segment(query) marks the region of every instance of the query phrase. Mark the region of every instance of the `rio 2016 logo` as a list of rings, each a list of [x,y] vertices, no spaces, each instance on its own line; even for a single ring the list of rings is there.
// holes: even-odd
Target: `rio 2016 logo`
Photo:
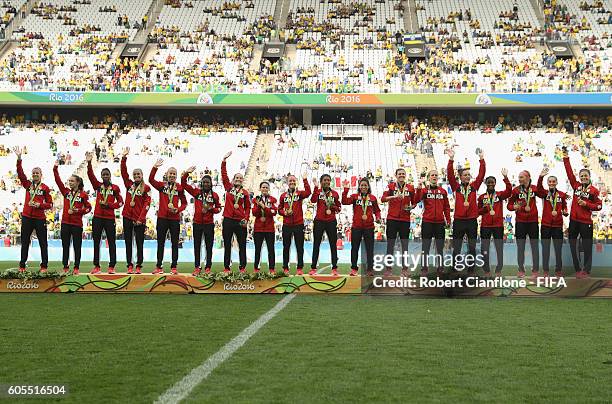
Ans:
[[[236,282],[234,283],[224,283],[223,286],[223,290],[226,291],[240,291],[251,290],[255,290],[255,286],[253,283],[249,282]]]
[[[9,281],[7,284],[7,289],[14,290],[19,290],[17,289],[27,290],[36,289],[40,288],[38,282],[34,281],[27,281],[25,280],[21,282],[17,281]]]
[[[361,104],[361,99],[360,95],[350,94],[331,94],[326,96],[326,104]]]

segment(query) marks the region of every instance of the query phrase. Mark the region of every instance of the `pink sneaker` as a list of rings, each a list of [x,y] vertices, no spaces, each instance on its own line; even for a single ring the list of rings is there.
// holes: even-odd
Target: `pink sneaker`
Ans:
[[[164,272],[162,268],[158,267],[157,267],[153,270],[152,274],[163,274]]]
[[[258,268],[254,268],[253,271],[255,273],[259,273],[260,271],[260,269]]]
[[[312,275],[316,275],[317,272],[315,268],[312,268],[309,272],[308,274],[312,276]]]
[[[212,273],[211,272],[211,268],[210,267],[206,267],[205,269],[205,273],[208,274]]]
[[[283,272],[285,276],[289,276],[290,274],[289,270],[290,269],[287,268],[283,269]]]
[[[79,275],[80,273],[79,268],[73,268],[73,275]]]
[[[178,275],[178,272],[176,268],[171,268],[171,274],[174,275]]]
[[[239,272],[242,273],[246,273],[246,272],[245,268],[239,268]]]
[[[90,272],[90,274],[97,274],[101,272],[101,271],[100,267],[97,266],[93,268]]]
[[[133,274],[134,270],[133,269],[133,265],[129,265],[127,269],[127,273],[129,274]]]
[[[64,275],[65,273],[66,275],[69,271],[69,268],[67,267],[63,268]],[[25,268],[22,270],[25,271]]]
[[[141,274],[141,266],[137,266],[136,269],[135,273],[137,274]]]
[[[192,272],[192,276],[197,276],[201,273],[201,269],[199,267],[195,267],[194,271]]]
[[[302,276],[303,274],[303,269],[301,268],[297,268],[296,274],[299,276]]]
[[[576,279],[588,279],[588,273],[585,271],[578,271],[580,272],[576,272]]]
[[[223,272],[227,274],[227,273],[231,273],[231,270],[229,268],[225,268]]]
[[[41,273],[45,273],[47,272],[47,268],[45,267],[40,267],[40,268],[39,272]]]
[[[115,272],[115,271],[114,267],[109,267],[107,271],[108,274],[114,274]]]
[[[548,271],[544,271],[542,275],[543,278],[548,278],[550,276]]]
[[[561,271],[556,271],[555,273],[555,277],[560,278],[564,276],[563,272]]]
[[[269,268],[269,273],[272,274],[276,274],[275,269],[271,268],[270,270]]]
[[[539,272],[537,271],[532,271],[530,278],[532,280],[536,280],[539,276]]]
[[[517,276],[519,278],[524,278],[525,276],[525,271],[523,270],[519,270]]]
[[[338,276],[338,272],[337,268],[333,268],[331,272],[331,275],[336,276]]]
[[[358,270],[356,269],[352,269],[350,273],[350,276],[357,276],[358,274]]]
[[[368,277],[372,277],[374,276],[374,272],[373,270],[369,270],[366,272],[366,276]]]
[[[26,268],[24,267],[20,267],[19,270],[20,273],[22,273],[26,272]],[[66,268],[65,269],[66,271]]]

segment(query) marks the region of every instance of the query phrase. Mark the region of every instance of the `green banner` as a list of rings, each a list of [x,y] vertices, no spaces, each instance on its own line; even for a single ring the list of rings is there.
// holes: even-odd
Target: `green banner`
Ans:
[[[508,94],[500,93],[484,94],[438,93],[416,94],[347,94],[305,93],[261,93],[255,94],[208,92],[190,93],[174,92],[172,87],[160,87],[156,88],[157,92],[146,93],[112,92],[72,92],[56,91],[34,92],[0,92],[0,105],[58,105],[65,104],[91,106],[200,106],[267,107],[271,106],[330,107],[419,107],[428,106],[437,107],[503,106],[527,106],[531,105],[544,106],[612,106],[612,93],[516,93]]]

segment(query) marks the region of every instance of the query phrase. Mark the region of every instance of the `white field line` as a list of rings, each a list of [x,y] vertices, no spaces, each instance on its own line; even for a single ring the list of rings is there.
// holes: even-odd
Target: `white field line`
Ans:
[[[160,396],[154,403],[178,403],[189,395],[193,389],[203,381],[220,365],[228,359],[268,322],[287,306],[297,295],[293,293],[286,296],[271,309],[260,317],[201,364],[195,368],[181,380],[176,383]],[[331,264],[318,270],[317,273],[321,273],[324,269],[331,267]]]

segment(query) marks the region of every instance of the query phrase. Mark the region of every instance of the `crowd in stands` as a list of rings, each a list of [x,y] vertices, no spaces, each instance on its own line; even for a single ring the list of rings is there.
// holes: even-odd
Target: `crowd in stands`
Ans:
[[[610,27],[612,22],[612,10],[602,0],[544,0],[541,12],[545,22],[539,23],[530,0],[500,0],[483,9],[482,3],[456,0],[419,0],[415,2],[419,30],[427,45],[427,58],[413,60],[405,49],[404,4],[396,0],[372,0],[357,2],[346,0],[322,2],[315,0],[191,1],[166,1],[156,22],[147,25],[148,3],[132,0],[121,3],[100,5],[66,0],[59,4],[38,2],[12,37],[20,43],[3,58],[0,70],[0,89],[27,91],[40,89],[148,92],[154,91],[209,92],[500,92],[587,92],[608,91],[612,88]],[[148,42],[157,49],[141,60],[120,57],[117,44],[132,40],[138,31],[149,27]],[[296,54],[272,61],[263,57],[257,64],[255,47],[274,39],[284,41]],[[558,58],[545,44],[545,39],[570,39],[582,50],[570,59]],[[279,27],[271,14],[279,1],[289,8],[286,22]],[[11,16],[17,8],[5,2]]]

